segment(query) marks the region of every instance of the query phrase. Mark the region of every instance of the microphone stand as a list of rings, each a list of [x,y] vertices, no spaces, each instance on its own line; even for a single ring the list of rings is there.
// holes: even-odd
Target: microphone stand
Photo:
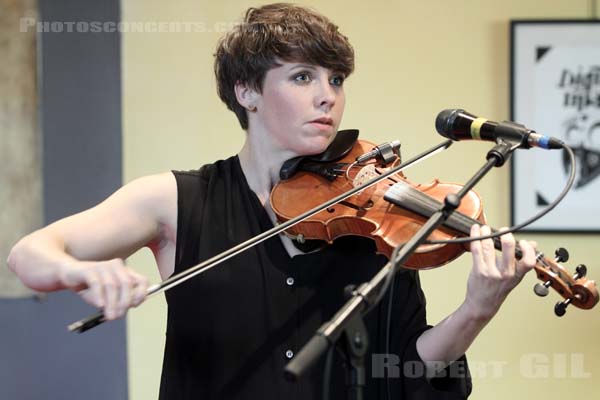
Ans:
[[[307,369],[313,365],[330,346],[334,346],[341,335],[345,334],[347,342],[346,350],[349,362],[347,374],[349,378],[347,382],[348,398],[354,400],[362,400],[364,396],[363,389],[366,382],[366,377],[364,365],[364,357],[367,352],[368,340],[368,334],[362,318],[383,296],[378,296],[384,286],[389,273],[394,274],[399,271],[403,263],[407,260],[435,229],[445,222],[452,212],[457,209],[462,198],[493,168],[502,166],[514,150],[520,147],[520,143],[507,142],[499,138],[496,145],[488,153],[486,157],[487,161],[463,187],[455,194],[447,194],[442,207],[430,217],[415,235],[406,243],[402,245],[395,260],[391,260],[368,282],[362,284],[352,292],[350,298],[342,308],[334,315],[332,319],[324,323],[293,359],[284,367],[284,374],[290,380],[295,381],[299,379]]]

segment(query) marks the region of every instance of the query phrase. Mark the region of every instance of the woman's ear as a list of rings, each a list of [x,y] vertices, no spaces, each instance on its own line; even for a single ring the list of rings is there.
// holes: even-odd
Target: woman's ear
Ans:
[[[238,103],[248,111],[251,112],[257,112],[257,107],[256,105],[259,95],[256,90],[252,88],[246,83],[237,82],[234,87],[234,89]]]

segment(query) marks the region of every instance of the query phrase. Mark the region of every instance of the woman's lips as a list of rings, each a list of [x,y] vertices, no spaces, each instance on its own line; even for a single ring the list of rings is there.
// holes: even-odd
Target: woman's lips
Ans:
[[[332,130],[333,128],[334,127],[330,124],[319,122],[313,121],[309,123],[312,126],[320,130]]]
[[[310,124],[320,130],[331,130],[333,127],[333,121],[331,118],[323,117],[314,120],[310,122]]]

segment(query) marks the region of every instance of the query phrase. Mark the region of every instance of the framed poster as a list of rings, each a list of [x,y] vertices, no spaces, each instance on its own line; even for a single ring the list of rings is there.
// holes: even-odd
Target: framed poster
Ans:
[[[524,20],[511,22],[511,119],[547,136],[553,136],[562,140],[574,150],[577,164],[575,181],[571,190],[560,204],[547,215],[525,229],[529,231],[562,232],[600,232],[600,21],[586,20]],[[528,150],[518,150],[514,153],[511,168],[511,214],[512,224],[524,221],[538,212],[555,199],[565,186],[570,170],[569,159],[565,151],[532,149]]]

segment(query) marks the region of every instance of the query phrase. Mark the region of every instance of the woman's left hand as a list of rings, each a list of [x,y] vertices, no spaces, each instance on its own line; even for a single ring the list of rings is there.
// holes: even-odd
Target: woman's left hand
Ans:
[[[510,233],[500,237],[502,245],[502,254],[497,256],[492,239],[471,242],[471,249],[473,260],[473,266],[467,283],[467,293],[465,302],[474,318],[487,320],[491,319],[498,310],[508,294],[536,264],[535,257],[535,243],[522,240],[518,242],[522,252],[522,259],[516,260],[515,256],[515,241],[514,236]],[[471,229],[471,237],[475,237],[488,235],[492,232],[488,226],[473,225]]]

